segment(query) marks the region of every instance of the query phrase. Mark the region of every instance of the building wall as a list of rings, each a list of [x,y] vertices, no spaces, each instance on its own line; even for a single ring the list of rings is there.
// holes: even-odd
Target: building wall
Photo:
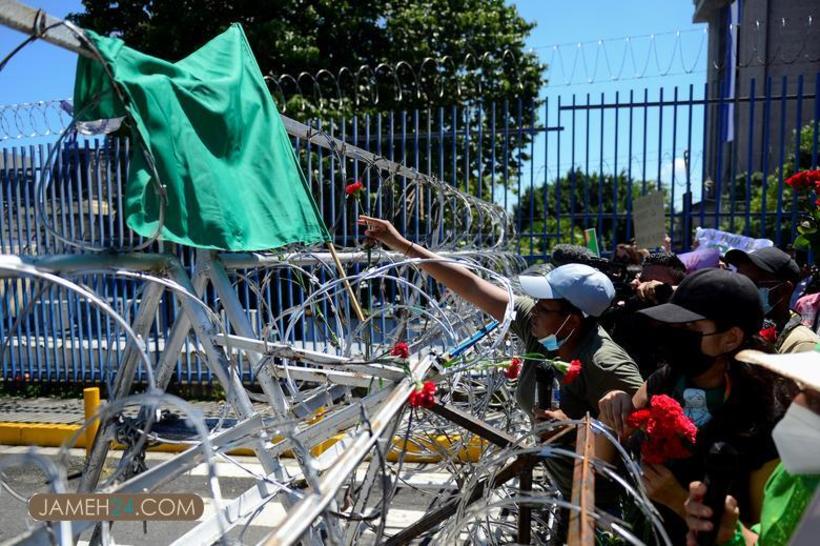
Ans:
[[[759,98],[767,92],[767,81],[771,80],[770,124],[764,135],[764,102],[756,101],[752,110],[748,101],[737,101],[734,114],[734,141],[725,143],[725,123],[720,120],[718,105],[711,106],[709,111],[707,173],[714,179],[748,171],[762,171],[767,158],[770,166],[779,160],[782,146],[786,155],[794,147],[794,128],[810,123],[815,117],[816,76],[820,71],[820,2],[816,0],[738,0],[740,4],[737,45],[735,97],[744,98],[751,96],[754,81],[754,95]],[[726,49],[731,46],[729,27],[730,0],[695,0],[695,21],[709,23],[709,34],[707,79],[710,98],[729,97],[726,85],[730,68]],[[798,99],[779,100],[784,90],[787,97],[797,94],[801,75],[803,79],[801,116],[797,119]],[[723,149],[722,173],[718,172],[717,151]],[[782,109],[785,109],[785,124],[781,123]],[[813,25],[807,24],[810,16],[814,19]],[[785,143],[780,136],[785,128]]]

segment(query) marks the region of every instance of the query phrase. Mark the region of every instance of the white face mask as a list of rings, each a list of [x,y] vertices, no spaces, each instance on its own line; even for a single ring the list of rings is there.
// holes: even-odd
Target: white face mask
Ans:
[[[798,475],[803,474],[820,474],[820,415],[801,405],[792,403],[786,412],[783,418],[773,429],[772,436],[784,467],[790,474]]]

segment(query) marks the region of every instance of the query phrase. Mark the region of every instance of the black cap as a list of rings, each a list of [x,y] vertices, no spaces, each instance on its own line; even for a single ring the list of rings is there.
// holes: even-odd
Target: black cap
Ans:
[[[747,253],[741,250],[735,249],[728,251],[725,256],[724,261],[729,264],[737,266],[743,263],[749,263],[763,271],[775,275],[779,280],[790,281],[797,285],[800,279],[800,268],[792,257],[785,252],[775,247],[766,247]]]
[[[685,277],[672,296],[669,303],[652,307],[639,312],[650,318],[663,323],[676,324],[708,319],[730,326],[738,326],[748,334],[756,333],[761,328],[764,315],[757,289],[749,278],[726,270],[711,268],[697,271]]]

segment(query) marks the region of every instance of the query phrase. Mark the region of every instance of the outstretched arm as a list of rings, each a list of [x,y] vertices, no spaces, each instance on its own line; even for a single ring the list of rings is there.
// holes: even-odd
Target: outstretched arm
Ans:
[[[419,266],[439,282],[466,300],[498,320],[502,320],[509,301],[509,295],[505,290],[489,282],[462,266],[453,263],[437,262],[426,262]],[[402,253],[409,258],[432,259],[443,259],[442,257],[427,249],[413,243],[402,237],[389,221],[361,215],[358,223],[368,226],[364,234],[367,238],[381,242],[390,249]]]

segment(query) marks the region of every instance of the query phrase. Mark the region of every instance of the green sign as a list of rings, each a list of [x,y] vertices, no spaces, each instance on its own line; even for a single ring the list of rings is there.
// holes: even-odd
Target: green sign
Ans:
[[[595,228],[589,228],[584,230],[584,237],[587,248],[591,250],[596,256],[596,257],[600,257],[600,250],[599,248],[596,230]]]

